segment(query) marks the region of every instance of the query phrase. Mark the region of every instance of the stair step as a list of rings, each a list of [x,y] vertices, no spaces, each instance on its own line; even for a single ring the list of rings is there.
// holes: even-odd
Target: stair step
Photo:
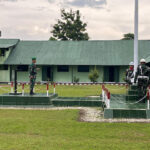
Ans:
[[[102,101],[98,100],[73,100],[69,99],[71,100],[67,99],[68,100],[62,99],[53,99],[52,102],[53,105],[56,106],[81,106],[96,107],[100,107],[102,105]]]
[[[126,101],[137,101],[138,100],[138,96],[136,95],[126,95]]]
[[[128,95],[138,95],[139,92],[136,90],[129,90],[128,93]]]
[[[131,85],[130,88],[130,90],[137,90],[138,88],[138,86],[136,85]]]
[[[145,118],[150,118],[150,110],[140,109],[105,109],[104,112],[104,118],[108,119],[111,118],[143,118],[147,119]]]

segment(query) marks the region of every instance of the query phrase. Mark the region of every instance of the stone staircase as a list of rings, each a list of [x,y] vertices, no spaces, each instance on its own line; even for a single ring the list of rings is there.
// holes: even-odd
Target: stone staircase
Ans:
[[[110,107],[108,110],[108,108],[104,110],[104,118],[108,119],[117,118],[124,118],[128,119],[132,118],[137,119],[150,119],[150,110],[147,109],[147,97],[141,101],[138,100],[140,100],[144,97],[143,92],[140,92],[137,85],[133,85],[129,87],[129,89],[124,97],[124,98],[118,95],[118,96],[116,95],[113,100],[112,98],[111,101]]]
[[[144,96],[142,91],[139,91],[138,86],[136,85],[131,85],[129,88],[128,92],[127,90],[126,101],[127,101],[131,102],[129,101],[135,102],[139,100],[145,96],[145,94]],[[141,102],[145,102],[146,98],[141,101]]]

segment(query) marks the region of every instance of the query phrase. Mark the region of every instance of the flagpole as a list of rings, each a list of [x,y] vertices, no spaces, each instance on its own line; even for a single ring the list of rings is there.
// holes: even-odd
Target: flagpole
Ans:
[[[134,16],[135,14],[134,19],[134,74],[135,74],[138,64],[138,0],[135,0],[135,12]]]

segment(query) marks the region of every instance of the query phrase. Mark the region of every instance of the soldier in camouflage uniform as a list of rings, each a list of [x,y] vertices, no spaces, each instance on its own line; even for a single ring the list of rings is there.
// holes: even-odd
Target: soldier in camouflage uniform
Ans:
[[[130,68],[126,70],[126,78],[125,80],[130,86],[133,82],[134,78],[134,66],[133,62],[130,62],[129,67]]]
[[[146,67],[146,63],[145,59],[141,59],[140,61],[140,65],[138,65],[136,74],[135,75],[134,82],[135,84],[137,80],[138,84],[138,85],[140,92],[144,93],[140,96],[142,96],[146,95],[147,88],[149,84],[149,77],[150,69],[147,65]]]
[[[29,67],[30,75],[29,74],[30,82],[30,95],[33,95],[34,94],[33,91],[36,79],[36,73],[37,75],[36,68],[36,58],[32,58],[32,63]]]

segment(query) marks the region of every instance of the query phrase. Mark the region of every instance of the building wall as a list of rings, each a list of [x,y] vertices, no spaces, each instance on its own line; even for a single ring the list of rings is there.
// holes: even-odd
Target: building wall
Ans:
[[[125,82],[124,79],[125,79],[125,75],[126,69],[129,67],[127,66],[122,66],[121,65],[120,69],[119,73],[120,71],[119,76],[119,82]]]
[[[17,74],[17,80],[20,82],[29,82],[29,70],[28,72],[22,71],[24,72],[19,71]],[[41,69],[37,71],[36,81],[39,82],[37,81],[42,81],[42,67],[40,66],[37,67]]]
[[[89,72],[78,72],[78,66],[69,66],[69,72],[58,72],[57,70],[57,66],[54,66],[53,69],[53,81],[56,82],[72,82],[74,77],[79,78],[79,82],[90,82],[90,80],[88,78]],[[98,82],[102,82],[103,80],[103,67],[99,66],[97,66],[97,70],[99,71],[99,75],[100,75],[98,79]],[[94,67],[95,66],[90,66],[90,72]]]
[[[90,82],[90,79],[89,81],[88,76],[89,72],[78,72],[78,66],[74,66],[73,71],[73,77],[79,78],[79,82]],[[89,69],[90,70],[93,68],[90,66]]]
[[[57,66],[54,66],[53,69],[53,81],[56,82],[72,82],[72,66],[69,66],[69,72],[58,72],[57,70]]]
[[[99,69],[99,75],[98,82],[103,82],[104,76],[104,67],[100,66],[98,67]]]
[[[79,82],[91,82],[88,77],[89,73],[89,72],[78,72],[78,66],[74,66],[74,76],[78,78],[79,78]],[[99,66],[97,66],[96,69],[97,69],[99,73],[99,77],[97,81],[100,82],[104,81],[103,80],[103,67]],[[90,71],[95,68],[93,67],[95,66],[90,66],[89,70],[90,69],[89,71]]]
[[[0,82],[10,82],[10,68],[8,65],[8,70],[0,70]],[[9,50],[5,52],[5,56],[0,56],[0,63],[1,65],[4,64],[5,61],[8,57],[12,49],[13,48],[9,48]]]
[[[8,67],[8,70],[0,70],[0,82],[10,82],[10,67]]]
[[[88,76],[89,72],[78,72],[77,66],[69,66],[69,72],[57,72],[57,66],[54,66],[53,69],[53,81],[56,82],[72,82],[74,77],[79,78],[79,82],[90,82],[90,79],[89,81]],[[10,80],[10,67],[8,67],[8,70],[0,70],[0,82],[9,82]],[[23,82],[29,82],[29,72],[18,72],[17,77],[18,77],[18,81]],[[119,72],[119,82],[124,82],[123,78],[125,78],[125,72],[127,68],[127,66],[121,66]],[[98,66],[96,67],[99,72],[99,75],[98,82],[103,82],[104,74],[104,67],[100,66]],[[37,78],[36,81],[42,81],[42,66],[39,66],[40,69],[37,74]],[[90,72],[94,67],[95,66],[90,66]]]

